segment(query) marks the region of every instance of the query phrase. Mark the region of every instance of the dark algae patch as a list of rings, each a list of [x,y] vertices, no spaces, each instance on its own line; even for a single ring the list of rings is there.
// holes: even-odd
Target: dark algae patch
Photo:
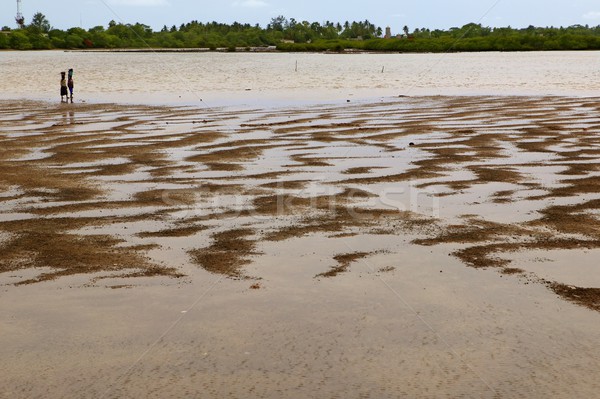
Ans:
[[[255,241],[248,238],[254,235],[254,231],[250,229],[235,229],[227,231],[216,233],[212,235],[213,243],[207,248],[196,249],[189,251],[193,261],[209,272],[238,278],[243,276],[241,268],[250,262],[249,256],[254,255]]]
[[[362,259],[371,255],[371,253],[363,252],[353,252],[355,253],[342,254],[336,255],[333,259],[337,261],[338,265],[330,269],[329,271],[318,274],[314,277],[334,277],[341,273],[346,272],[350,265],[357,260]]]
[[[600,288],[584,288],[552,282],[547,284],[556,294],[572,302],[589,308],[593,310],[600,311]]]

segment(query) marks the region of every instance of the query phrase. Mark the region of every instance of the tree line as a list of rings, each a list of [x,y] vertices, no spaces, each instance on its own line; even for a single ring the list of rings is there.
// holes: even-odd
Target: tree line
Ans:
[[[401,34],[385,39],[383,29],[366,20],[340,23],[331,21],[319,22],[298,21],[280,16],[273,18],[267,26],[236,23],[228,24],[213,22],[206,23],[194,21],[178,26],[165,26],[157,32],[143,23],[125,24],[110,21],[107,27],[97,26],[87,30],[77,27],[65,30],[53,29],[44,14],[37,12],[25,28],[13,30],[3,26],[0,36],[0,49],[34,50],[43,49],[103,49],[156,48],[179,49],[183,48],[228,49],[232,51],[245,48],[273,47],[281,51],[325,51],[342,52],[346,50],[393,52],[507,51],[560,50],[600,50],[600,26],[538,27],[531,26],[521,29],[515,29],[510,27],[492,28],[473,23],[447,30],[420,28],[411,30],[405,25]]]

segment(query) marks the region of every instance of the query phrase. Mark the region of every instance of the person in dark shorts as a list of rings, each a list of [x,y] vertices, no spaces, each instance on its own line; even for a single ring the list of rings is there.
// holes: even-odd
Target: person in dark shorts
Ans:
[[[68,102],[68,96],[67,85],[66,74],[65,72],[61,72],[61,81],[60,83],[61,87],[60,91],[61,97],[61,102]],[[64,97],[67,99],[66,100],[62,98]]]
[[[70,94],[70,98],[72,104],[73,102],[73,93],[74,89],[73,72],[74,72],[73,69],[69,69],[68,72],[68,80],[67,84]],[[67,97],[67,101],[68,103],[68,99]]]

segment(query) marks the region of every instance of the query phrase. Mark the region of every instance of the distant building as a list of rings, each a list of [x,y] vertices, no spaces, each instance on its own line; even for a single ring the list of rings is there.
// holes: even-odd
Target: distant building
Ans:
[[[385,34],[384,38],[389,39],[392,37],[391,33],[391,29],[388,25],[388,27],[386,27]]]

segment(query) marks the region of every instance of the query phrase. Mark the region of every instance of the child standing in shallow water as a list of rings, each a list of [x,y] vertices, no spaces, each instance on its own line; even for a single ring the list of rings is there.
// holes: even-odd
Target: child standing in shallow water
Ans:
[[[73,73],[73,69],[69,69],[68,74],[68,81],[67,85],[70,93],[70,98],[72,104],[73,102],[73,94],[74,88]],[[68,99],[67,97],[67,101],[68,103]]]
[[[61,72],[61,81],[60,83],[61,87],[60,91],[61,97],[61,102],[68,102],[67,82],[66,77],[66,73],[65,72]],[[66,99],[65,101],[63,98],[64,96]]]

